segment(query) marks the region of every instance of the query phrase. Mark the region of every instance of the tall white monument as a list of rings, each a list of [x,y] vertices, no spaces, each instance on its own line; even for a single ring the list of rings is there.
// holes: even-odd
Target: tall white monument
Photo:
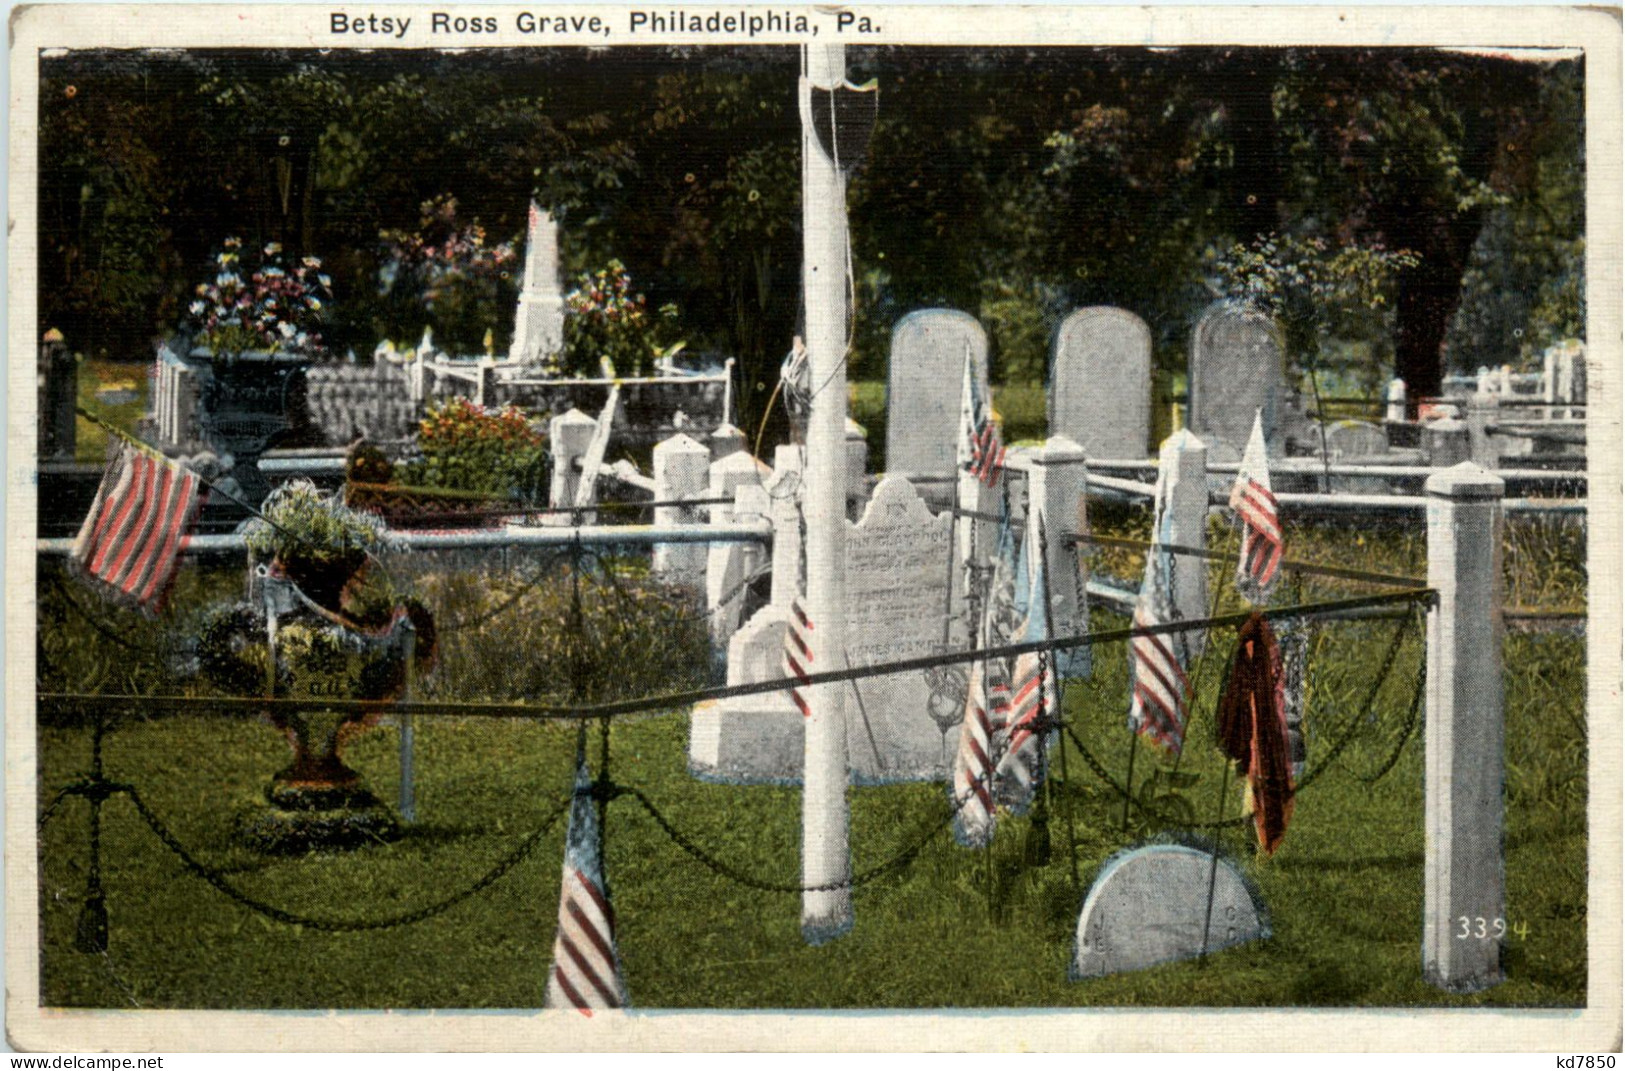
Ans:
[[[564,301],[559,279],[558,226],[550,215],[532,202],[529,209],[525,265],[509,359],[519,363],[536,363],[558,354],[563,348]]]

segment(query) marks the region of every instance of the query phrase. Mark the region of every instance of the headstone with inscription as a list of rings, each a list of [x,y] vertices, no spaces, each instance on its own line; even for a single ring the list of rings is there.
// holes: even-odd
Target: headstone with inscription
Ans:
[[[988,398],[987,337],[978,320],[962,311],[929,308],[908,314],[895,326],[891,341],[887,397],[886,470],[909,475],[952,476],[956,470],[956,453],[965,360],[968,352],[984,396]],[[931,490],[933,501],[946,501],[951,495],[951,484]]]
[[[860,521],[847,529],[846,541],[848,606],[845,625],[848,661],[854,668],[931,655],[955,640],[948,615],[949,580],[946,566],[950,555],[952,516],[949,512],[933,515],[911,485],[900,477],[889,477],[879,482]],[[925,779],[946,776],[948,754],[942,730],[928,709],[929,690],[920,671],[861,678],[855,682],[847,702],[848,752],[856,778],[883,781]]]
[[[1090,458],[1144,458],[1147,452],[1151,413],[1151,332],[1143,320],[1127,310],[1104,306],[1077,309],[1064,320],[1056,334],[1048,395],[1049,435],[1066,436],[1079,444]]]
[[[1223,858],[1184,845],[1158,844],[1132,850],[1108,860],[1090,888],[1080,914],[1070,978],[1077,980],[1136,970],[1195,957],[1270,936],[1267,915],[1234,865]]]
[[[879,483],[858,523],[846,522],[847,602],[845,665],[858,668],[929,655],[965,645],[964,626],[948,617],[951,513],[933,514],[906,479],[890,476]],[[952,722],[934,718],[929,675],[917,671],[860,678],[844,684],[848,755],[854,781],[868,783],[945,778],[963,703],[961,695]],[[735,782],[792,782],[800,780],[802,720],[785,691],[698,704],[691,715],[690,768],[698,777]],[[728,642],[729,685],[784,679],[783,646],[790,610],[778,604],[778,583],[774,603],[755,614]],[[797,537],[794,516],[776,520],[775,548]],[[812,667],[815,671],[844,669],[844,665]]]
[[[1215,460],[1238,460],[1250,434],[1255,414],[1260,412],[1269,453],[1274,457],[1282,452],[1284,397],[1285,393],[1283,349],[1280,332],[1269,316],[1233,302],[1220,302],[1208,307],[1193,332],[1189,365],[1189,428],[1209,446]]]

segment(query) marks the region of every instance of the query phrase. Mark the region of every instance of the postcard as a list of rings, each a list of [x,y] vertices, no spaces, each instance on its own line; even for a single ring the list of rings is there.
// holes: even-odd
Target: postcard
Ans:
[[[1582,8],[676,5],[30,5],[13,12],[6,573],[6,1018],[21,1051],[874,1050],[1352,1050],[1616,1052],[1620,1044],[1620,13]]]

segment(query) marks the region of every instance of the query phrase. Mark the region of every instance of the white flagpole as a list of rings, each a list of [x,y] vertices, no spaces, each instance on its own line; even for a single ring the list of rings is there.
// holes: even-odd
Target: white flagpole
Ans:
[[[812,397],[806,444],[805,487],[808,613],[812,621],[813,671],[832,669],[844,663],[844,602],[847,382],[844,363],[848,344],[847,301],[847,225],[845,181],[837,164],[821,148],[814,124],[812,87],[833,89],[845,81],[843,44],[805,46],[805,71],[799,90],[802,126],[804,263],[803,284]],[[802,929],[804,940],[816,945],[845,933],[852,925],[848,831],[848,757],[843,684],[823,684],[808,689],[809,713],[805,720],[803,784]]]

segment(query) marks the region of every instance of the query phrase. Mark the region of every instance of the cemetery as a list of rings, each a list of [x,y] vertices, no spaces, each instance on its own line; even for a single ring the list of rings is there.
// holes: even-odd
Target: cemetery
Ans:
[[[327,141],[268,203],[252,239],[224,238],[176,286],[188,300],[137,364],[94,352],[69,326],[40,333],[35,607],[40,1003],[61,1008],[505,1008],[589,1014],[628,1008],[1584,1007],[1588,988],[1588,499],[1586,322],[1524,303],[1518,345],[1482,346],[1496,267],[1471,259],[1461,308],[1418,362],[1403,288],[1439,251],[1324,237],[1280,238],[1238,208],[1228,261],[1199,261],[1209,287],[1174,316],[1133,286],[1133,261],[1030,307],[898,285],[878,299],[878,233],[899,265],[912,232],[861,206],[889,193],[875,169],[914,166],[900,147],[934,75],[907,51],[835,46],[719,52],[718,65],[650,49],[667,124],[711,106],[701,72],[773,111],[790,147],[747,187],[742,206],[672,149],[673,218],[733,229],[712,260],[760,255],[751,284],[769,278],[766,233],[790,232],[789,272],[719,305],[664,303],[657,258],[589,261],[610,234],[628,245],[655,210],[590,200],[562,163],[498,210],[516,226],[502,243],[452,198],[423,201],[419,233],[381,233],[374,334],[343,318],[342,255],[323,261],[291,222],[298,197],[340,196]],[[1514,99],[1519,122],[1561,115],[1570,73],[1448,61]],[[1114,131],[1110,101],[1048,139],[1051,181]],[[91,76],[68,57],[45,84]],[[745,321],[758,298],[788,319]]]

